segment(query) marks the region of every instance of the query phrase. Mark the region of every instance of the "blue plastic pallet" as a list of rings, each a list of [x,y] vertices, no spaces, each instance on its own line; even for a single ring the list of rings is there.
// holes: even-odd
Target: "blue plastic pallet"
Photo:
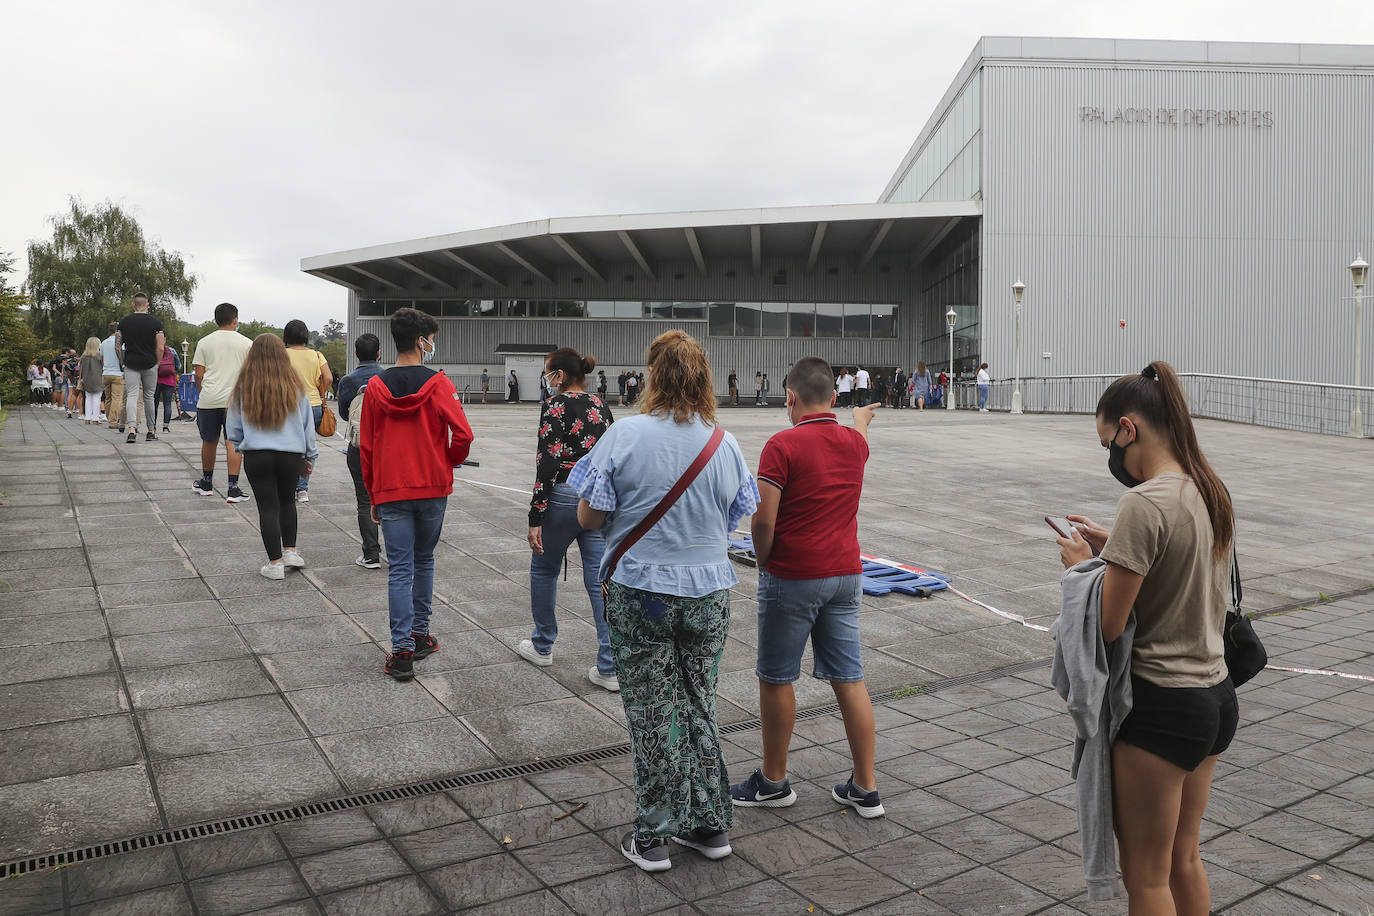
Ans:
[[[862,589],[865,595],[879,595],[897,593],[925,597],[934,592],[948,588],[948,577],[928,571],[902,568],[877,561],[864,555],[862,561],[863,576]],[[735,534],[728,539],[729,554],[736,560],[750,566],[757,566],[751,536]]]

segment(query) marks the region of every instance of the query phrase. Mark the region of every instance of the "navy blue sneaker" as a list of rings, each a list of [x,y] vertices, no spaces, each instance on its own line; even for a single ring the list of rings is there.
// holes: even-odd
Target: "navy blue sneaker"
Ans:
[[[786,778],[779,783],[770,782],[762,773],[761,769],[756,769],[746,781],[730,786],[730,793],[733,804],[739,807],[786,807],[792,805],[797,799],[796,793],[790,788],[790,781]]]
[[[873,818],[885,815],[885,810],[880,801],[878,791],[867,792],[854,785],[852,772],[851,776],[847,783],[836,785],[831,795],[838,803],[854,808],[856,812],[865,818]]]
[[[709,860],[718,860],[730,855],[732,851],[727,831],[712,831],[702,828],[698,828],[687,834],[673,838],[674,842],[695,850]]]

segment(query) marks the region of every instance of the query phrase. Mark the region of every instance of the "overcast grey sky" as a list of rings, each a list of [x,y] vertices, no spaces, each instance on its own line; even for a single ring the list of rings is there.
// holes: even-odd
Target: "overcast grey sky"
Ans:
[[[328,317],[344,317],[345,291],[298,271],[301,256],[548,216],[873,201],[981,34],[1351,43],[1374,42],[1374,12],[1366,2],[1018,2],[974,0],[946,4],[892,0],[778,0],[421,2],[90,2],[8,3],[0,74],[7,131],[0,161],[0,248],[22,256],[72,194],[90,203],[107,198],[133,210],[150,236],[185,255],[202,281],[188,318],[204,320],[220,300],[238,303],[245,318],[280,322],[301,316],[315,329]]]

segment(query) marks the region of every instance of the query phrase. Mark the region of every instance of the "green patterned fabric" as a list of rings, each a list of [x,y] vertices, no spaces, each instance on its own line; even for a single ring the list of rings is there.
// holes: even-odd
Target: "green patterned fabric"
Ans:
[[[640,841],[684,835],[693,830],[720,831],[732,827],[733,811],[716,718],[716,685],[730,617],[729,590],[720,590],[695,599],[642,591],[612,581],[607,583],[606,616],[617,675],[629,724],[635,770],[636,832]]]

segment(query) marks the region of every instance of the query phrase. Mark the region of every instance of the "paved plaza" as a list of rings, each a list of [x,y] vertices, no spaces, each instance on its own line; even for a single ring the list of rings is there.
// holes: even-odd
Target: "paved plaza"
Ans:
[[[194,424],[179,423],[158,443],[137,443],[46,409],[10,408],[0,439],[0,862],[308,802],[626,743],[620,699],[585,680],[596,637],[575,563],[559,594],[560,630],[553,667],[533,668],[513,651],[529,633],[527,505],[533,474],[534,408],[471,406],[476,466],[459,471],[437,559],[434,631],[443,646],[407,685],[386,679],[386,571],[361,570],[351,483],[337,439],[323,445],[298,541],[309,567],[279,583],[263,579],[255,503],[229,504],[192,493],[200,456]],[[842,725],[833,714],[800,721],[789,766],[801,800],[790,809],[738,811],[731,858],[713,864],[679,848],[671,871],[652,877],[635,870],[615,849],[619,829],[633,818],[628,756],[149,849],[0,881],[0,916],[11,913],[519,913],[709,913],[1020,914],[1125,913],[1125,904],[1085,901],[1070,780],[1071,723],[1048,683],[1049,638],[954,595],[865,597],[861,623],[870,690],[897,694],[878,706],[878,760],[886,818],[866,822],[832,802],[828,787],[849,773]],[[967,596],[1044,627],[1058,614],[1060,563],[1043,515],[1079,512],[1109,522],[1121,488],[1110,476],[1090,418],[879,410],[859,525],[864,551],[945,572]],[[1269,670],[1240,690],[1242,729],[1220,764],[1203,834],[1215,909],[1239,914],[1374,913],[1374,682]],[[1374,465],[1368,442],[1201,421],[1201,443],[1235,496],[1246,600],[1275,665],[1374,675],[1374,525],[1366,496]],[[743,778],[758,762],[754,570],[740,567],[718,697],[732,777]],[[722,412],[751,465],[785,413],[748,407]],[[802,677],[798,708],[820,707],[834,699],[828,685]]]

